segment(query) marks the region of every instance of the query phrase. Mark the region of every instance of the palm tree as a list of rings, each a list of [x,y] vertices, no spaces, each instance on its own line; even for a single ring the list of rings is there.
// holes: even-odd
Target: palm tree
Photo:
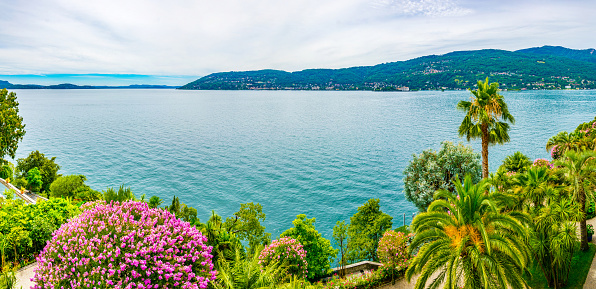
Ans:
[[[580,221],[581,243],[580,249],[583,251],[588,251],[586,221],[586,199],[588,198],[592,199],[594,194],[594,187],[596,184],[596,152],[590,151],[585,151],[577,152],[570,150],[563,155],[563,159],[556,162],[556,166],[561,166],[566,178],[569,183],[569,189],[572,193],[575,200],[579,203],[582,216]]]
[[[555,189],[554,183],[557,179],[551,174],[549,169],[545,167],[530,167],[526,173],[517,176],[514,181],[514,188],[513,190],[518,197],[525,203],[525,208],[523,210],[531,214],[535,210],[537,210],[544,205],[545,201],[549,195],[548,194],[551,190]]]
[[[279,285],[283,280],[278,279],[286,275],[287,270],[286,266],[281,265],[277,263],[272,264],[262,269],[258,258],[262,248],[257,248],[252,256],[244,258],[241,251],[237,249],[234,257],[231,261],[224,258],[219,259],[217,280],[213,283],[213,287],[217,289],[253,289]]]
[[[482,172],[483,178],[489,177],[488,162],[488,146],[496,143],[501,144],[509,141],[508,129],[510,128],[508,122],[514,125],[515,119],[509,112],[507,105],[504,101],[503,96],[498,93],[498,83],[493,83],[489,85],[487,76],[485,82],[478,81],[478,89],[474,91],[470,90],[473,95],[470,101],[461,101],[457,104],[457,108],[465,112],[466,114],[458,130],[460,138],[465,135],[468,141],[480,138],[482,142]]]
[[[559,179],[555,176],[556,172],[546,167],[530,167],[526,173],[518,175],[515,179],[515,187],[512,194],[521,204],[517,208],[529,214],[532,218],[529,242],[534,259],[541,269],[544,276],[551,288],[560,288],[566,284],[571,267],[571,262],[577,243],[577,237],[575,223],[581,219],[580,206],[558,185]]]
[[[529,220],[527,215],[516,211],[506,212],[499,212],[493,199],[493,194],[489,192],[488,180],[483,180],[476,185],[472,183],[470,176],[466,175],[463,183],[455,180],[456,194],[445,190],[435,192],[435,199],[426,212],[419,214],[412,223],[412,228],[416,235],[410,246],[410,251],[422,246],[406,272],[406,276],[409,281],[414,274],[420,274],[415,286],[416,289],[424,288],[429,278],[433,276],[434,280],[430,283],[429,288],[437,288],[442,284],[447,288],[527,288],[527,284],[522,277],[522,273],[526,270],[530,256],[526,242],[527,232],[525,225]]]
[[[557,190],[548,190],[549,200],[547,205],[536,206],[539,208],[534,212],[532,231],[529,241],[532,252],[534,257],[541,269],[548,283],[550,288],[561,288],[566,285],[569,275],[571,267],[571,262],[577,243],[577,236],[575,223],[581,219],[580,205],[567,196],[558,194]]]

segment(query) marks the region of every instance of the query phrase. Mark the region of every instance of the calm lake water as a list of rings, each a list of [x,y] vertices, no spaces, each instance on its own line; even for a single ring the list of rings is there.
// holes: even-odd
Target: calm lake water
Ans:
[[[318,230],[330,239],[332,228],[337,220],[348,220],[364,202],[371,198],[380,198],[383,211],[394,217],[394,227],[402,225],[404,212],[408,224],[416,208],[403,197],[402,173],[412,155],[428,148],[438,149],[441,141],[466,142],[456,134],[464,113],[455,110],[456,102],[470,98],[470,92],[410,92],[406,93],[278,91],[186,91],[164,90],[16,90],[27,133],[17,152],[17,158],[24,157],[34,150],[39,150],[49,157],[56,156],[62,174],[85,174],[92,189],[101,190],[123,184],[131,187],[136,195],[160,196],[168,205],[175,194],[185,203],[196,208],[202,221],[206,221],[212,210],[225,217],[237,211],[241,202],[260,202],[267,217],[265,225],[274,238],[290,226],[296,215],[303,213],[310,218],[315,217]],[[529,91],[503,93],[517,122],[510,132],[511,142],[502,146],[491,147],[489,152],[490,170],[494,172],[506,155],[520,151],[532,158],[549,158],[544,146],[550,137],[563,130],[571,131],[580,123],[592,120],[596,114],[596,91]],[[470,144],[479,152],[481,141],[474,141]]]

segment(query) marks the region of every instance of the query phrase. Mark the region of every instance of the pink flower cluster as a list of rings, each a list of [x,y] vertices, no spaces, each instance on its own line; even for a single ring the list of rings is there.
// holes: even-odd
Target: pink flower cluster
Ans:
[[[398,270],[405,269],[409,264],[411,258],[408,249],[409,242],[413,236],[411,233],[407,235],[401,232],[397,232],[389,230],[384,233],[382,238],[380,239],[377,251],[378,258],[385,266],[392,267]]]
[[[537,158],[539,159],[535,159],[533,163],[533,166],[544,167],[546,167],[551,169],[555,166],[546,159],[542,158]]]
[[[57,230],[37,259],[38,265],[33,280],[38,284],[33,288],[137,288],[141,289],[158,288],[207,288],[209,282],[215,280],[217,272],[213,270],[211,247],[205,244],[207,240],[197,229],[189,224],[176,218],[173,214],[161,209],[150,209],[146,203],[129,201],[122,203],[100,204],[94,203],[80,215],[64,224]]]
[[[303,245],[298,241],[289,237],[284,237],[278,240],[273,240],[272,243],[265,247],[261,252],[259,256],[259,263],[262,269],[267,266],[275,262],[287,265],[289,269],[289,274],[303,278],[307,276],[308,272],[307,268],[308,264],[306,260],[306,252],[303,248]]]
[[[561,157],[561,153],[558,148],[558,145],[556,145],[551,148],[551,157],[553,160],[557,159]]]

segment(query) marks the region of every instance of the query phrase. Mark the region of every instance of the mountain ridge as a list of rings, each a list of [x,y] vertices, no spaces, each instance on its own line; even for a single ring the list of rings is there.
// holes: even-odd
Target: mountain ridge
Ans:
[[[176,86],[160,85],[136,84],[124,86],[103,86],[81,85],[77,85],[69,83],[65,83],[54,85],[23,84],[13,84],[9,82],[4,80],[0,80],[0,89],[59,89],[174,89],[180,86]]]
[[[237,90],[260,89],[287,90],[399,90],[464,89],[473,88],[477,81],[489,77],[492,82],[500,82],[503,89],[560,89],[571,88],[592,89],[596,88],[596,54],[593,49],[576,50],[558,46],[542,46],[513,51],[490,49],[451,52],[440,55],[429,55],[402,61],[384,63],[371,66],[363,66],[335,69],[308,69],[292,72],[269,69],[250,71],[217,72],[200,78],[177,89],[200,90]]]

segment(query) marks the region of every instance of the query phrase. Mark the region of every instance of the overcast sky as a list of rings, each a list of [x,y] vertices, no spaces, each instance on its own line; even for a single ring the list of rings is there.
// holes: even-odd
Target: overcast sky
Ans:
[[[95,74],[128,74],[157,75],[150,81],[162,79],[161,83],[173,84],[220,71],[265,69],[269,68],[293,71],[309,68],[339,68],[405,60],[431,54],[444,54],[452,51],[491,48],[510,50],[547,45],[558,45],[577,49],[596,48],[596,0],[541,1],[479,0],[203,0],[110,0],[94,1],[72,0],[0,0],[0,75]],[[92,77],[73,83],[94,84]]]

